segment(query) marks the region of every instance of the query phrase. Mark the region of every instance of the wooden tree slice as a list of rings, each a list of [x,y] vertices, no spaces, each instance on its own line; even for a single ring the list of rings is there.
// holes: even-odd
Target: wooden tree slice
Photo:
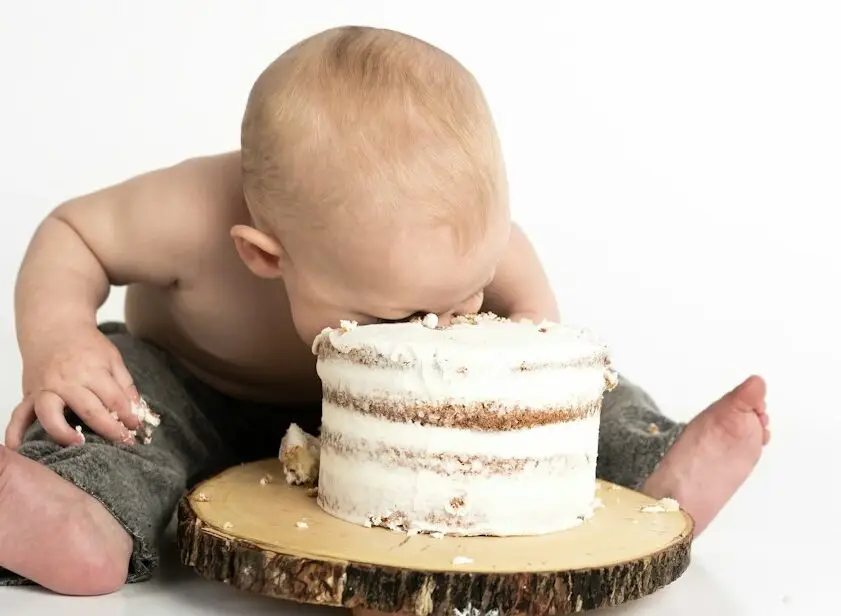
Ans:
[[[411,613],[420,616],[500,616],[519,612],[537,615],[562,614],[617,605],[652,593],[677,579],[689,565],[693,523],[686,512],[642,512],[642,508],[657,503],[641,494],[601,481],[597,494],[603,504],[588,521],[573,529],[544,536],[503,538],[482,537],[441,539],[349,524],[323,512],[304,488],[287,485],[279,461],[271,460],[234,467],[197,486],[179,505],[178,542],[182,561],[207,579],[222,581],[236,588],[278,598],[320,605]],[[264,486],[260,481],[269,474],[275,480]]]

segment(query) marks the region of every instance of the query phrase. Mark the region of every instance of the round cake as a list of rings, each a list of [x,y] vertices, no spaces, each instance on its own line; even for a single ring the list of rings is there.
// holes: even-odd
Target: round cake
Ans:
[[[555,324],[517,323],[488,314],[455,318],[448,326],[437,327],[433,318],[407,323],[358,326],[351,321],[323,331],[312,344],[323,389],[320,465],[318,475],[318,504],[327,513],[352,523],[406,531],[455,535],[536,535],[573,527],[591,515],[594,506],[600,411],[604,392],[617,385],[606,347],[584,331]]]

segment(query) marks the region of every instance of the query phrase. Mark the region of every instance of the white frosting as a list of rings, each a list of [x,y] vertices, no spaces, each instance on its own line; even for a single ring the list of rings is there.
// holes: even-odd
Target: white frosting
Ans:
[[[569,363],[592,359],[606,352],[605,347],[586,331],[551,323],[535,324],[485,317],[476,324],[463,322],[441,328],[429,328],[421,322],[376,324],[335,329],[327,328],[316,337],[313,347],[314,353],[321,342],[327,342],[341,352],[357,349],[366,349],[397,362],[413,363],[445,370],[463,368],[479,370],[492,369],[501,365],[514,367],[526,362],[532,364]]]
[[[528,535],[558,531],[578,524],[593,513],[599,415],[512,430],[463,429],[400,422],[355,408],[339,406],[324,399],[318,503],[330,514],[360,525],[388,524],[389,515],[398,515],[414,530],[451,534]],[[346,401],[377,399],[403,403],[450,404],[492,403],[527,411],[531,409],[574,411],[580,407],[598,407],[605,389],[615,386],[615,376],[607,364],[606,349],[583,331],[557,325],[518,323],[493,318],[430,329],[432,321],[325,329],[314,342],[313,353],[321,353],[316,368],[326,390],[343,394]],[[358,362],[357,350],[368,359],[386,358],[372,367]],[[331,445],[331,438],[339,439],[341,446]]]
[[[435,329],[437,326],[439,321],[438,316],[433,313],[429,313],[421,321],[424,327],[431,329]]]

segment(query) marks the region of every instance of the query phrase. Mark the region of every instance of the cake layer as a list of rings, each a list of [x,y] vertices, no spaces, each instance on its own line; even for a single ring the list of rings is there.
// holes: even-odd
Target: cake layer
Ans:
[[[322,433],[320,441],[323,450],[332,452],[341,457],[382,464],[390,468],[402,467],[412,470],[422,470],[443,475],[462,475],[479,476],[508,475],[533,470],[540,467],[545,471],[559,472],[571,464],[576,466],[581,462],[588,463],[593,456],[589,454],[578,455],[554,454],[547,457],[532,456],[514,457],[503,457],[478,454],[422,451],[416,448],[399,448],[383,442],[372,442],[367,439],[351,438],[337,432],[327,431]]]
[[[595,458],[572,458],[564,465],[527,467],[519,472],[486,475],[454,474],[444,475],[427,469],[384,465],[367,457],[341,455],[330,449],[323,449],[322,454],[318,501],[319,506],[332,515],[355,524],[381,526],[403,531],[438,532],[451,535],[533,535],[559,531],[575,526],[592,513],[595,494]]]
[[[386,367],[361,365],[336,356],[321,358],[316,365],[326,392],[341,392],[357,398],[396,396],[410,392],[413,401],[436,402],[448,401],[458,403],[485,401],[499,407],[509,406],[529,409],[578,410],[600,400],[605,387],[605,380],[612,378],[608,368],[599,362],[576,367],[522,371],[503,364],[490,363],[483,368],[462,369],[461,364],[440,359],[440,355],[426,364],[413,367]]]
[[[371,447],[387,446],[398,450],[424,455],[447,455],[545,459],[560,456],[594,456],[598,445],[599,415],[595,414],[585,419],[512,431],[481,431],[422,425],[389,421],[379,417],[324,402],[322,406],[322,423],[321,427],[322,447],[335,435],[351,442],[361,442]]]

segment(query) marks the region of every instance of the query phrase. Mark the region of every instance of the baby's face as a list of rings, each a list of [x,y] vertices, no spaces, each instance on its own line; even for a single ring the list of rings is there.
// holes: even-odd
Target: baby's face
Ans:
[[[466,254],[458,252],[448,229],[423,229],[401,234],[366,231],[332,242],[307,243],[303,241],[288,247],[292,263],[283,277],[296,330],[305,344],[311,344],[316,335],[326,327],[337,327],[341,319],[353,320],[361,324],[405,321],[418,314],[435,313],[443,324],[456,315],[478,312],[483,304],[484,290],[492,280],[497,266],[507,246],[511,223],[506,219],[495,223],[481,242],[474,244]]]

